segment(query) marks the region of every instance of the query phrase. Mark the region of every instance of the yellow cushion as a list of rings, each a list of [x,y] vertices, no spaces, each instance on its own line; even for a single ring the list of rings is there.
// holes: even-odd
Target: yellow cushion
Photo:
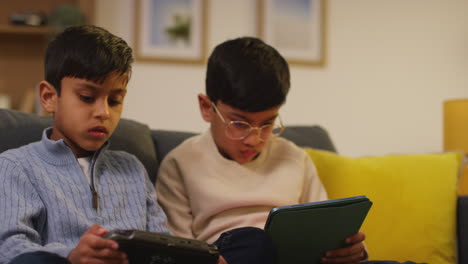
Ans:
[[[316,165],[320,177],[331,199],[360,195],[367,195],[374,203],[361,229],[366,235],[366,244],[371,260],[387,260],[425,262],[433,264],[451,264],[456,263],[456,216],[457,182],[461,159],[461,153],[424,154],[416,155],[393,155],[372,157],[350,158],[341,156],[334,153],[306,148],[306,150]]]

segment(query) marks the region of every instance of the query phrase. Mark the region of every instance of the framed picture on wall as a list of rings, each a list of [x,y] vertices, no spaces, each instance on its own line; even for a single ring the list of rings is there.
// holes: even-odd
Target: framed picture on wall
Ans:
[[[291,64],[298,64],[316,66],[323,66],[325,61],[325,26],[326,0],[258,0],[259,19],[258,26],[258,31],[259,37],[269,44],[275,47],[287,60]]]
[[[135,52],[137,60],[164,62],[189,63],[203,63],[205,59],[206,46],[206,0],[137,0],[136,5],[135,24],[136,28],[135,47]]]

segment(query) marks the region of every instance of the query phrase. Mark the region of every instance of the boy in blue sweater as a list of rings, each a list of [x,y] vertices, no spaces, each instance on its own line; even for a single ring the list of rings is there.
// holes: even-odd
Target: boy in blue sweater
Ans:
[[[107,141],[114,131],[120,118],[131,72],[132,50],[124,40],[99,27],[93,26],[71,27],[57,36],[48,46],[45,58],[45,80],[39,83],[40,102],[45,110],[53,115],[53,127],[46,129],[43,133],[41,141],[1,153],[0,161],[0,263],[128,263],[127,256],[119,250],[117,242],[101,237],[111,229],[136,229],[167,233],[165,214],[156,202],[156,194],[143,166],[136,157],[124,152],[107,150]]]

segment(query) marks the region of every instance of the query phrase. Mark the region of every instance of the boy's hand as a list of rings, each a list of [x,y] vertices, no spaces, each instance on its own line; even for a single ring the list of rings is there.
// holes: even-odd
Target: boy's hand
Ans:
[[[126,254],[122,252],[118,251],[118,244],[114,241],[102,238],[102,236],[109,231],[106,230],[98,225],[93,225],[82,235],[78,244],[71,252],[68,257],[68,260],[73,264],[82,264],[86,263],[99,264],[127,264],[128,262]]]
[[[228,264],[228,263],[220,254],[217,264]]]
[[[360,232],[356,234],[349,237],[345,241],[347,245],[346,247],[334,250],[327,251],[325,255],[322,259],[322,263],[341,263],[345,264],[354,263],[358,263],[364,260],[367,256],[367,255],[363,241],[364,241],[365,237],[364,233]]]

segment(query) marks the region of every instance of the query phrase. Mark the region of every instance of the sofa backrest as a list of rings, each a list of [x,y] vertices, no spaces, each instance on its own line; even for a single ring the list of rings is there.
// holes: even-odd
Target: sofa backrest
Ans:
[[[159,165],[168,152],[178,145],[184,140],[196,133],[190,132],[167,130],[152,130],[145,124],[135,121],[122,118],[116,130],[110,139],[110,149],[125,151],[135,155],[143,164],[147,170],[151,180],[155,182]],[[0,109],[0,153],[6,150],[19,147],[40,140],[43,130],[52,125],[52,121],[51,116],[47,117],[5,109]],[[298,145],[304,147],[309,147],[337,152],[326,130],[319,126],[288,126],[283,133],[282,136],[294,142]]]
[[[337,151],[331,140],[327,131],[323,128],[317,125],[312,126],[287,126],[281,136],[292,141],[296,144],[302,147],[308,147],[335,152]],[[159,160],[158,165],[171,150],[186,139],[196,134],[195,133],[178,131],[164,130],[152,130],[152,135],[155,146],[157,156]]]

